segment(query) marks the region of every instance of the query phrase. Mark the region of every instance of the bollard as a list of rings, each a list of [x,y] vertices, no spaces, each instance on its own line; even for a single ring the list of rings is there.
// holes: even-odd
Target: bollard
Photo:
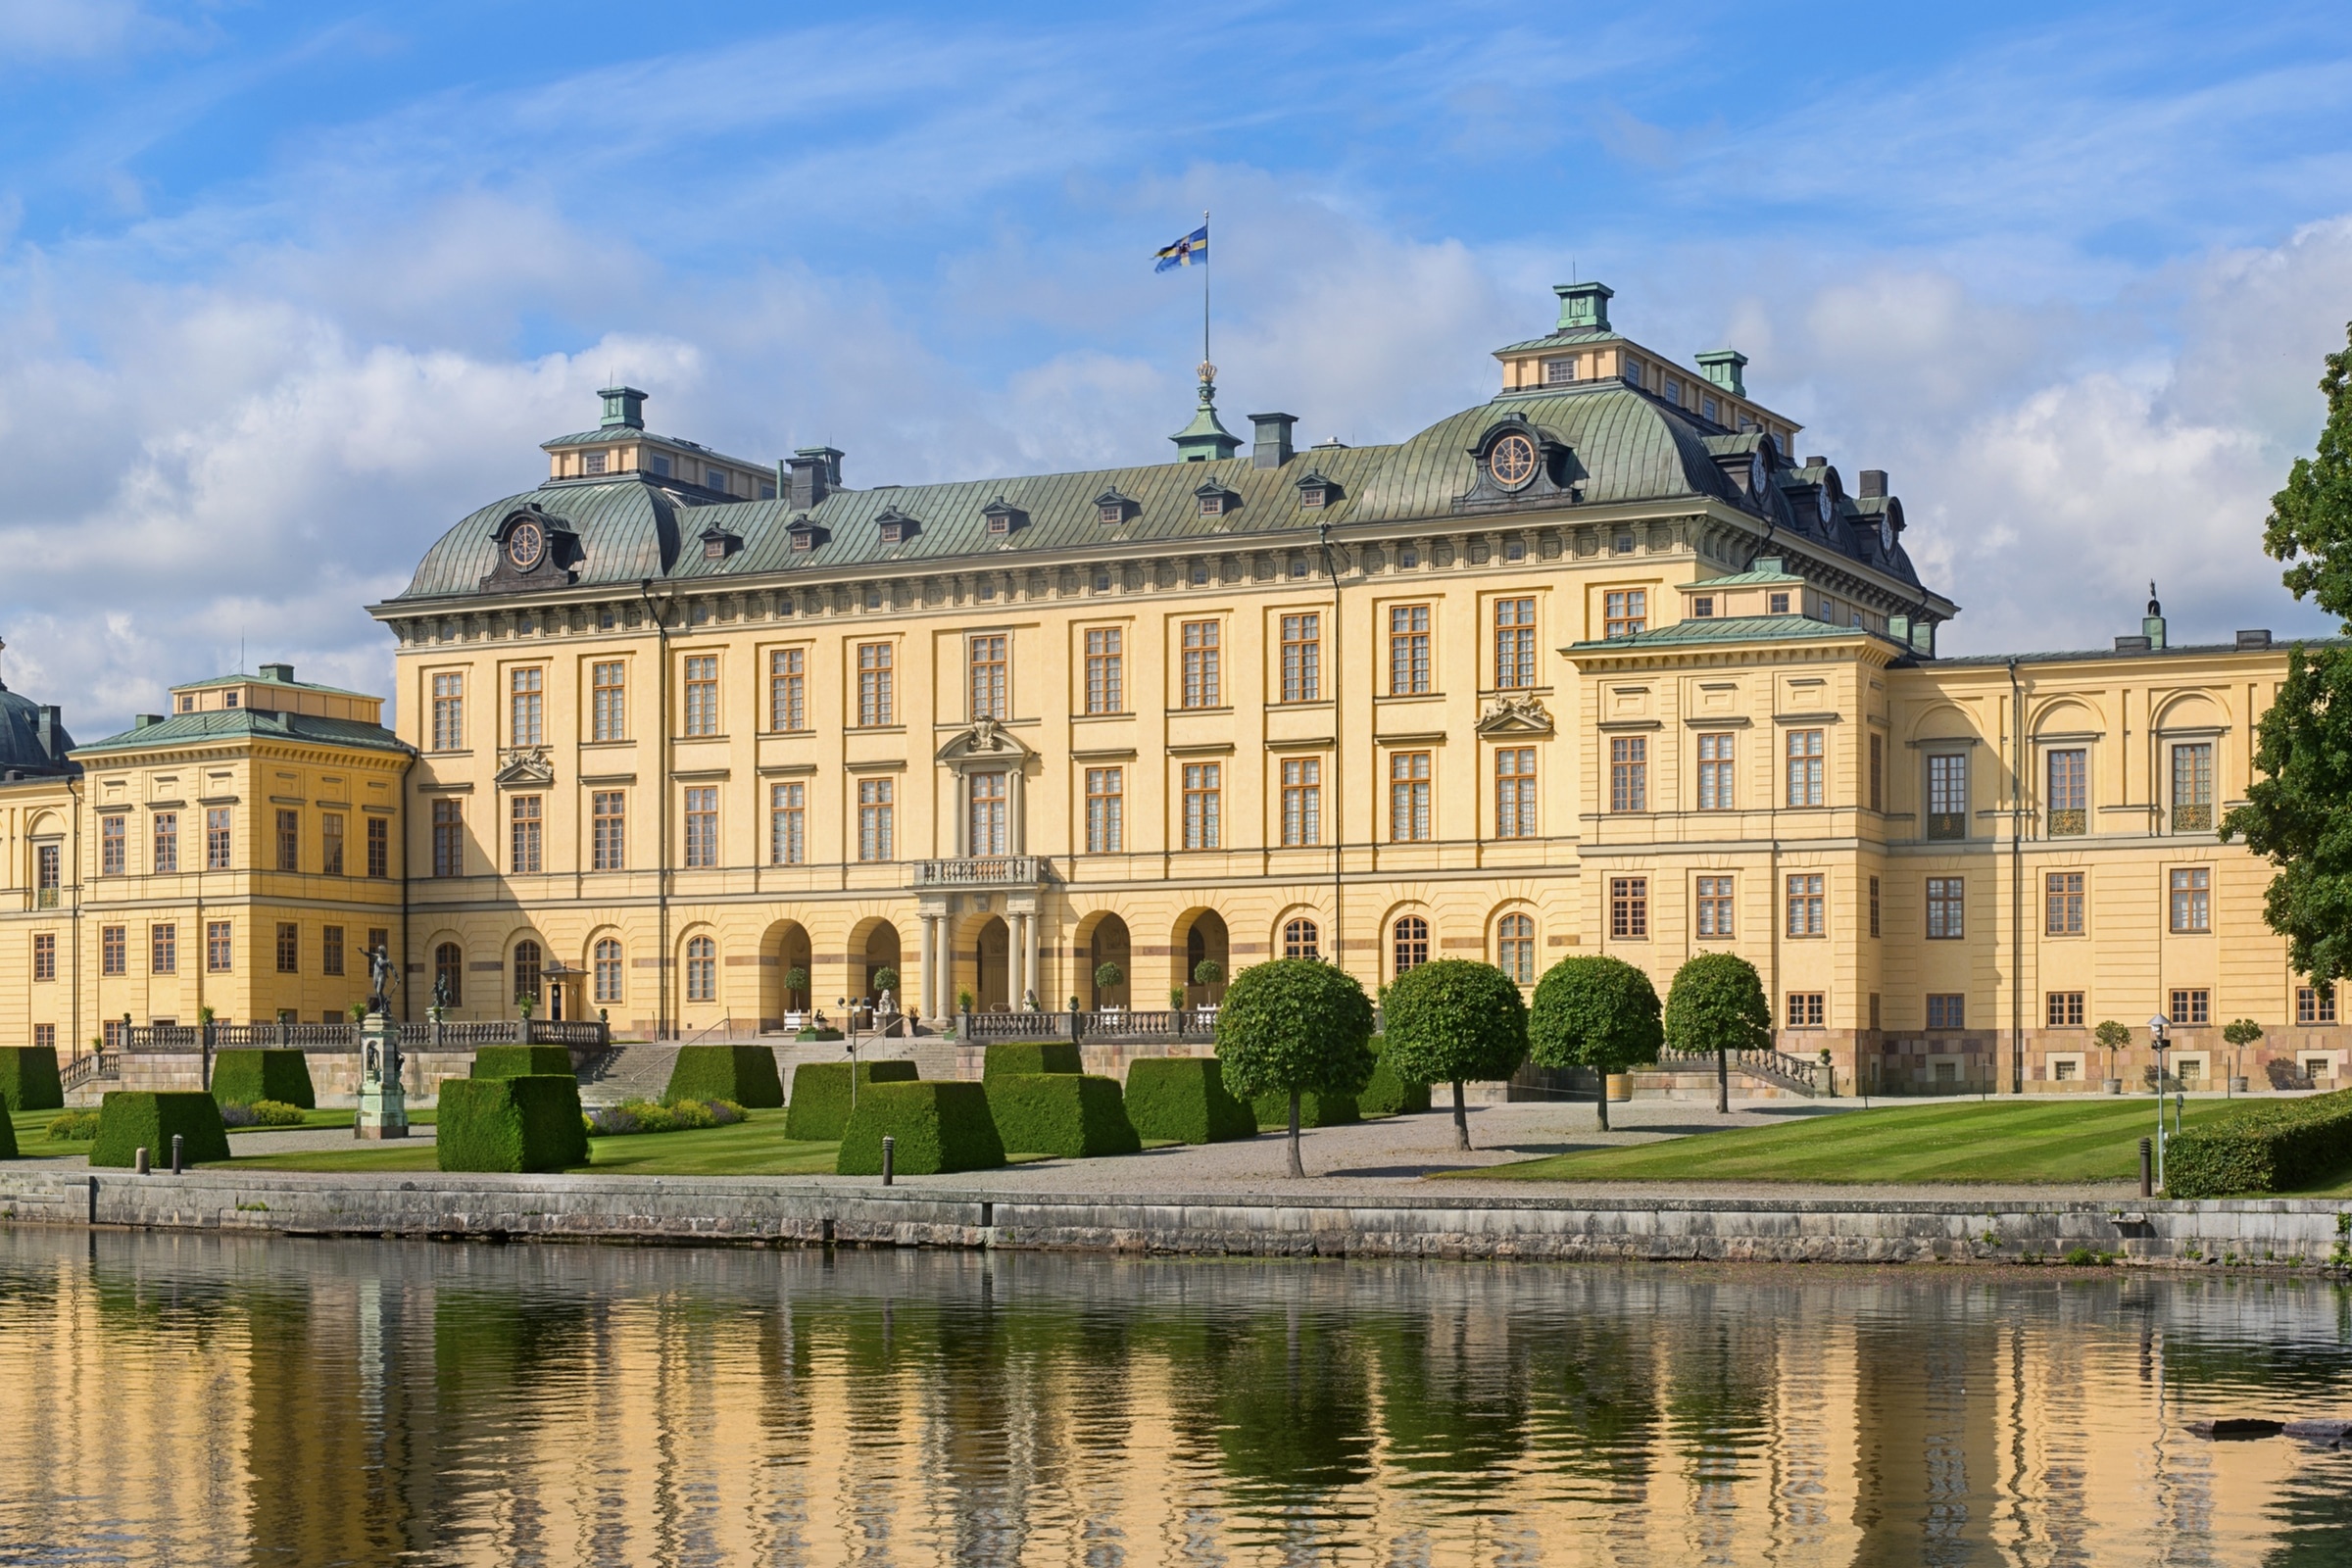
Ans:
[[[895,1136],[885,1135],[882,1141],[882,1184],[887,1186],[894,1184],[895,1170]]]
[[[2142,1137],[2138,1142],[2139,1169],[2139,1191],[2141,1197],[2146,1198],[2153,1196],[2152,1142],[2149,1138]]]
[[[141,1146],[136,1149],[134,1156],[134,1174],[142,1176],[150,1174],[150,1156],[148,1147]]]
[[[175,1132],[172,1139],[172,1172],[175,1177],[184,1174],[184,1136]]]

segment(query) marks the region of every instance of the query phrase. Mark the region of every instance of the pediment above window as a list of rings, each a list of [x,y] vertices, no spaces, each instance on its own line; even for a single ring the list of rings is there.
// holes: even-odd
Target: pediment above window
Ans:
[[[501,752],[502,765],[492,778],[498,788],[538,788],[550,786],[555,782],[555,770],[544,748],[521,748]]]
[[[936,762],[961,770],[993,767],[1020,767],[1038,754],[997,720],[983,717],[953,736],[935,755]]]
[[[1492,701],[1475,727],[1481,736],[1548,736],[1554,732],[1553,720],[1544,704],[1537,697],[1497,697]]]

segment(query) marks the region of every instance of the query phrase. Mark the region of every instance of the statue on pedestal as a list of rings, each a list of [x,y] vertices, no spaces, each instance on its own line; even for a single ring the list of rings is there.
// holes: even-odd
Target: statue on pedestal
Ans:
[[[406,1138],[409,1130],[402,1074],[399,1027],[390,1016],[389,995],[394,979],[394,966],[381,945],[367,954],[371,984],[367,1014],[362,1022],[362,1077],[354,1137],[367,1140]]]

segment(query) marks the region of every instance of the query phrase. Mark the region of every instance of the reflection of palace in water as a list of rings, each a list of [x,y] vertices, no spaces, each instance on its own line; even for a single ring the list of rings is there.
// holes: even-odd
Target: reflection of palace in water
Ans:
[[[2310,1544],[2352,1528],[2342,1456],[2191,1440],[2179,1425],[2194,1414],[2331,1410],[2352,1360],[2328,1288],[2003,1273],[1154,1263],[1010,1255],[455,1249],[0,1231],[0,1380],[34,1396],[0,1424],[0,1552],[32,1542],[120,1544],[129,1560],[588,1562],[1157,1562],[1946,1563],[2266,1559],[2294,1530]]]

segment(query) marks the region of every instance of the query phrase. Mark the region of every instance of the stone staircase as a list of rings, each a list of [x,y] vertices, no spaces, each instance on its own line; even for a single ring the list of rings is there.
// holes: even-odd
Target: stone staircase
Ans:
[[[681,1047],[679,1042],[618,1044],[583,1067],[579,1073],[583,1105],[609,1105],[635,1099],[658,1101],[664,1095]],[[859,1043],[858,1060],[868,1062],[886,1059],[913,1059],[923,1079],[955,1079],[957,1075],[956,1042],[942,1036],[911,1039],[865,1039]],[[796,1067],[804,1062],[846,1062],[849,1058],[845,1042],[798,1042],[771,1037],[758,1042],[771,1050],[777,1062],[779,1076],[788,1096]]]
[[[666,1090],[679,1051],[677,1044],[641,1044],[617,1045],[580,1069],[581,1099],[585,1105],[610,1105],[632,1100],[659,1101]]]

